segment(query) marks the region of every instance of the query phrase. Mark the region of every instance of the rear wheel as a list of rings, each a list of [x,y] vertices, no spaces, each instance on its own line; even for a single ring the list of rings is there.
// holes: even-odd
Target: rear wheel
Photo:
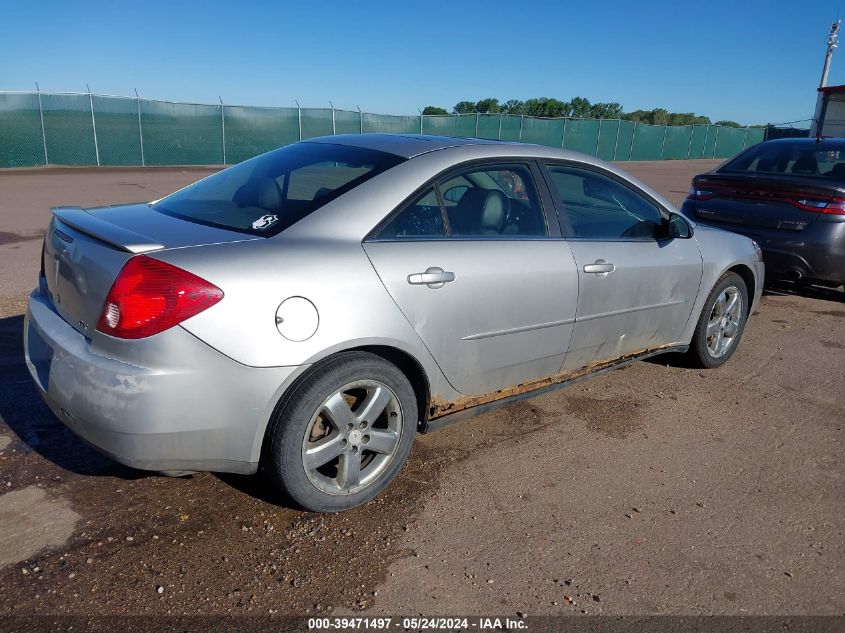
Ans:
[[[705,303],[693,336],[688,354],[693,363],[704,368],[713,368],[721,366],[732,356],[738,345],[746,323],[749,304],[747,288],[742,278],[736,273],[728,272],[722,276],[712,290]]]
[[[272,481],[301,506],[311,511],[332,512],[351,508],[374,498],[392,481],[407,459],[417,427],[417,410],[415,394],[409,381],[397,367],[377,356],[363,352],[348,352],[337,355],[318,367],[297,386],[273,421],[265,468]]]

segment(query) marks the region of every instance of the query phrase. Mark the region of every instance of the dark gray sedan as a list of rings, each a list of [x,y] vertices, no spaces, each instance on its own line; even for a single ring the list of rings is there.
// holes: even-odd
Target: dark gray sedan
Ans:
[[[812,282],[835,286],[845,283],[845,139],[779,139],[758,144],[711,172],[695,177],[689,194],[682,207],[682,212],[697,221],[740,233],[755,239],[762,248],[769,278],[782,277],[798,282]]]

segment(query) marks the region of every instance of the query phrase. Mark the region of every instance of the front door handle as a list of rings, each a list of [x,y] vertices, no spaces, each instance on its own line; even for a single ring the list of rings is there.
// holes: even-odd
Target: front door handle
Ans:
[[[428,267],[424,273],[416,273],[408,275],[408,283],[414,285],[426,285],[430,288],[436,289],[443,287],[447,283],[455,280],[455,274],[438,267]]]
[[[601,277],[606,277],[615,270],[615,265],[602,259],[598,259],[592,264],[585,265],[582,270],[586,273],[596,274]]]

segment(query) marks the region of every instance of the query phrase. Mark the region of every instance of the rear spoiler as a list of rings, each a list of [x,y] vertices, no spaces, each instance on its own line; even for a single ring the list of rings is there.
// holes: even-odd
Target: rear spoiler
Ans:
[[[156,242],[147,237],[101,219],[79,207],[65,206],[50,208],[52,214],[63,223],[119,249],[135,254],[164,249],[164,245]]]

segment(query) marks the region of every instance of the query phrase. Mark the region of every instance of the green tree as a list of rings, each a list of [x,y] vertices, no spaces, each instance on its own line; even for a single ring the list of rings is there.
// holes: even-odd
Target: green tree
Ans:
[[[599,102],[591,105],[590,110],[590,116],[593,118],[608,119],[617,119],[621,117],[623,110],[621,104],[614,102],[607,103]]]
[[[492,98],[487,98],[478,101],[475,105],[475,112],[482,113],[496,113],[500,112],[500,107],[498,99]]]
[[[467,114],[475,112],[475,103],[470,101],[459,101],[453,108],[453,112],[456,114]]]
[[[651,123],[651,112],[643,110],[634,110],[636,111],[629,112],[622,115],[623,119],[637,123]]]
[[[704,124],[710,124],[710,118],[703,116],[699,116],[693,113],[669,113],[669,125],[681,125]]]
[[[655,125],[667,125],[669,122],[669,113],[666,109],[660,108],[656,108],[651,111],[651,123]]]
[[[545,97],[527,99],[523,105],[523,114],[530,116],[541,117],[556,117],[569,116],[571,113],[569,104],[556,99]]]
[[[424,115],[448,115],[448,111],[442,107],[432,106],[426,106],[421,113]]]
[[[569,102],[570,106],[570,112],[571,116],[583,118],[587,118],[591,116],[591,105],[588,99],[581,97],[575,97]]]
[[[510,99],[503,104],[502,109],[504,113],[515,115],[519,115],[524,114],[524,102],[520,100],[514,99]]]
[[[720,120],[715,122],[715,125],[720,126],[732,127],[737,128],[743,127],[738,123],[734,121],[728,120]]]

